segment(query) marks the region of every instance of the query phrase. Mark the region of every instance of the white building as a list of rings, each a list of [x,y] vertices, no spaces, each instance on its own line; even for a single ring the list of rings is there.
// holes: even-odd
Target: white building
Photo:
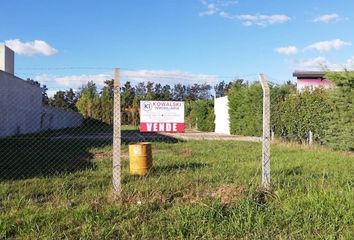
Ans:
[[[0,70],[11,74],[14,75],[14,53],[11,49],[0,43]]]
[[[230,128],[229,113],[228,98],[229,97],[225,96],[224,97],[216,98],[214,100],[214,104],[215,124],[215,133],[226,134],[230,135]]]
[[[73,112],[69,112],[55,108],[42,106],[42,92],[39,87],[31,84],[14,75],[14,52],[4,45],[0,44],[0,137],[13,136],[11,135],[34,133],[44,130],[65,128],[78,126],[82,124],[82,118],[80,114]]]

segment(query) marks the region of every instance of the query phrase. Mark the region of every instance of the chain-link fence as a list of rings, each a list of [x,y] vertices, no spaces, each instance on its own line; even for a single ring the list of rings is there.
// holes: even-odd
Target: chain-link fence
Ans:
[[[118,204],[122,204],[130,210],[144,202],[158,206],[169,206],[174,202],[185,202],[192,203],[213,198],[225,203],[233,201],[244,194],[243,185],[253,183],[254,175],[260,175],[261,164],[259,160],[261,153],[258,143],[243,146],[233,141],[215,141],[211,142],[206,140],[243,140],[259,143],[260,137],[243,137],[230,135],[229,108],[225,96],[233,81],[215,83],[203,76],[191,83],[180,81],[187,76],[150,73],[148,78],[156,81],[141,81],[141,76],[135,76],[127,70],[123,74],[117,69],[110,69],[114,74],[104,76],[98,81],[89,81],[72,76],[65,90],[56,90],[52,92],[41,82],[34,79],[23,80],[14,75],[0,71],[0,109],[0,214],[4,220],[0,220],[0,239],[15,236],[23,236],[22,232],[34,238],[46,237],[55,239],[68,237],[75,238],[82,237],[87,230],[92,238],[96,233],[93,229],[85,230],[86,222],[90,226],[97,224],[95,218],[102,213],[101,224],[106,225],[112,209]],[[236,184],[237,177],[234,173],[238,169],[232,149],[246,147],[250,153],[256,148],[260,155],[247,177]],[[119,234],[110,231],[107,236],[128,236],[123,225],[114,224],[119,230]],[[266,160],[266,188],[269,183],[269,145]],[[60,218],[66,219],[74,227],[70,229],[65,228]],[[47,80],[47,83],[68,80],[63,78]],[[78,220],[83,215],[85,224],[80,224]],[[236,85],[243,84],[243,80],[237,80]],[[107,233],[98,233],[101,238]],[[100,225],[102,229],[111,228]],[[80,234],[74,231],[80,228]],[[164,84],[161,80],[169,80]],[[125,80],[119,79],[123,75]]]
[[[144,100],[169,101],[185,101],[185,129],[197,129],[210,132],[214,132],[214,122],[213,95],[223,96],[230,85],[223,83],[215,89],[208,76],[202,76],[195,83],[181,82],[181,78],[188,78],[188,76],[179,76],[175,73],[168,75],[149,73],[157,82],[147,81],[138,81],[142,79],[138,73],[132,74],[130,70],[124,72],[125,80],[119,85],[119,69],[109,69],[115,74],[107,74],[97,81],[87,81],[77,78],[71,78],[65,90],[54,90],[47,87],[44,83],[51,85],[50,81],[57,83],[60,78],[48,79],[29,78],[25,80],[5,72],[0,72],[2,84],[0,88],[0,118],[1,122],[0,131],[0,181],[10,181],[65,176],[69,174],[77,174],[87,171],[94,171],[100,164],[105,166],[105,172],[108,177],[112,175],[112,158],[113,162],[113,181],[116,185],[120,181],[121,158],[127,158],[127,144],[139,142],[158,142],[175,143],[179,141],[174,134],[158,132],[153,129],[143,132],[139,131],[140,115],[140,102]],[[120,186],[113,185],[115,190],[120,192]],[[126,152],[120,152],[121,144]],[[168,133],[174,130],[165,129]],[[168,83],[162,83],[166,78]]]

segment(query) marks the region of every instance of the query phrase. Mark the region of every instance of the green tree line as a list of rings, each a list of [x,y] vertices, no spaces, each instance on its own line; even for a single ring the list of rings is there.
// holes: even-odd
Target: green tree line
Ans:
[[[159,83],[147,82],[139,82],[134,86],[128,81],[120,88],[121,94],[121,104],[122,124],[130,124],[137,125],[139,122],[139,109],[141,100],[155,100],[184,101],[187,103],[199,100],[208,101],[212,98],[212,87],[208,84],[202,84],[184,85],[180,83],[172,86],[167,84],[163,85]],[[48,99],[46,104],[54,107],[58,107],[67,110],[80,112],[84,117],[94,119],[109,124],[113,124],[113,100],[114,96],[113,91],[113,80],[108,80],[104,82],[104,87],[100,90],[92,80],[81,88],[79,92],[75,92],[71,89],[66,91],[59,91],[54,94],[54,96]],[[223,87],[219,88],[219,92],[221,93]]]
[[[354,150],[354,73],[347,71],[341,72],[328,72],[325,77],[332,81],[336,87],[330,90],[316,89],[312,91],[306,90],[300,93],[296,93],[296,85],[289,82],[279,85],[271,85],[271,127],[274,134],[282,139],[304,143],[308,139],[309,131],[313,132],[314,140],[319,143],[327,145],[337,149]],[[139,108],[141,100],[160,100],[185,101],[185,111],[187,127],[196,128],[203,131],[214,131],[214,104],[210,85],[204,84],[183,85],[179,83],[172,86],[149,82],[140,82],[134,86],[129,82],[125,82],[121,89],[121,111],[123,124],[139,124]],[[249,83],[241,79],[229,83],[221,82],[214,86],[215,95],[219,97],[227,95],[229,99],[229,109],[231,130],[231,134],[260,136],[262,132],[262,89],[259,83]],[[106,80],[103,88],[99,89],[93,82],[89,82],[77,92],[71,89],[66,91],[59,91],[49,99],[45,93],[46,87],[42,87],[44,104],[79,112],[86,118],[92,118],[109,124],[113,123],[113,80]]]
[[[310,130],[313,134],[314,140],[319,143],[327,145],[336,149],[347,150],[354,151],[354,72],[346,71],[341,72],[327,72],[326,79],[330,80],[335,86],[333,89],[327,90],[320,88],[313,90],[308,89],[300,93],[296,93],[296,86],[289,82],[281,85],[270,86],[271,90],[271,127],[276,136],[286,140],[296,141],[302,143],[308,140]],[[242,81],[236,81],[231,86],[227,94],[229,98],[229,109],[231,134],[261,136],[262,132],[262,89],[259,83],[248,84]]]

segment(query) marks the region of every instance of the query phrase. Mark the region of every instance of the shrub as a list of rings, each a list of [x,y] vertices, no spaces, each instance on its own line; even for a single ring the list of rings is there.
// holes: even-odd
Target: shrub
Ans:
[[[196,128],[201,131],[214,131],[215,126],[214,121],[215,118],[214,113],[214,105],[213,100],[198,100],[188,104],[188,109],[189,115],[187,116],[187,120],[188,122],[191,126]]]
[[[354,72],[343,71],[345,72],[330,72],[326,74],[326,78],[332,81],[337,87],[331,91],[330,90],[329,100],[333,110],[329,114],[329,119],[328,126],[325,133],[325,143],[330,146],[336,149],[347,150],[354,151]]]
[[[278,103],[279,105],[278,109],[279,119],[275,127],[275,131],[277,134],[290,140],[295,140],[301,142],[305,142],[308,138],[309,131],[313,132],[315,141],[322,143],[324,138],[325,133],[324,131],[328,124],[328,114],[331,110],[328,100],[328,92],[323,89],[317,89],[311,92],[307,90],[297,95],[295,94],[290,95],[283,101]]]
[[[331,90],[326,90],[319,88],[312,91],[306,90],[300,94],[296,94],[295,85],[289,83],[278,86],[271,86],[271,126],[276,135],[288,140],[293,140],[301,142],[307,142],[309,130],[313,132],[314,140],[332,147],[332,148],[344,150],[354,150],[354,72],[345,71],[343,72],[330,72],[326,74],[326,79],[330,79],[337,87]],[[249,85],[239,80],[232,84],[228,93],[229,103],[229,109],[231,133],[241,135],[260,136],[262,132],[262,87],[257,83]]]
[[[262,133],[262,88],[260,84],[253,84],[251,85],[245,84],[241,81],[233,83],[230,89],[228,94],[229,104],[230,128],[231,133],[237,135],[260,136]]]

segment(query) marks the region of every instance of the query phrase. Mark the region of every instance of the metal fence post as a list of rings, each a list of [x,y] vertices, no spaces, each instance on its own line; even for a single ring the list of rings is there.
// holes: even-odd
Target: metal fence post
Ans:
[[[271,177],[270,174],[270,91],[269,86],[266,80],[265,79],[263,74],[259,74],[259,80],[262,86],[263,92],[263,127],[262,148],[262,186],[265,188],[269,188],[270,184]]]
[[[121,118],[120,95],[119,71],[118,68],[114,68],[114,106],[113,119],[113,159],[112,172],[113,194],[116,199],[121,197]]]

